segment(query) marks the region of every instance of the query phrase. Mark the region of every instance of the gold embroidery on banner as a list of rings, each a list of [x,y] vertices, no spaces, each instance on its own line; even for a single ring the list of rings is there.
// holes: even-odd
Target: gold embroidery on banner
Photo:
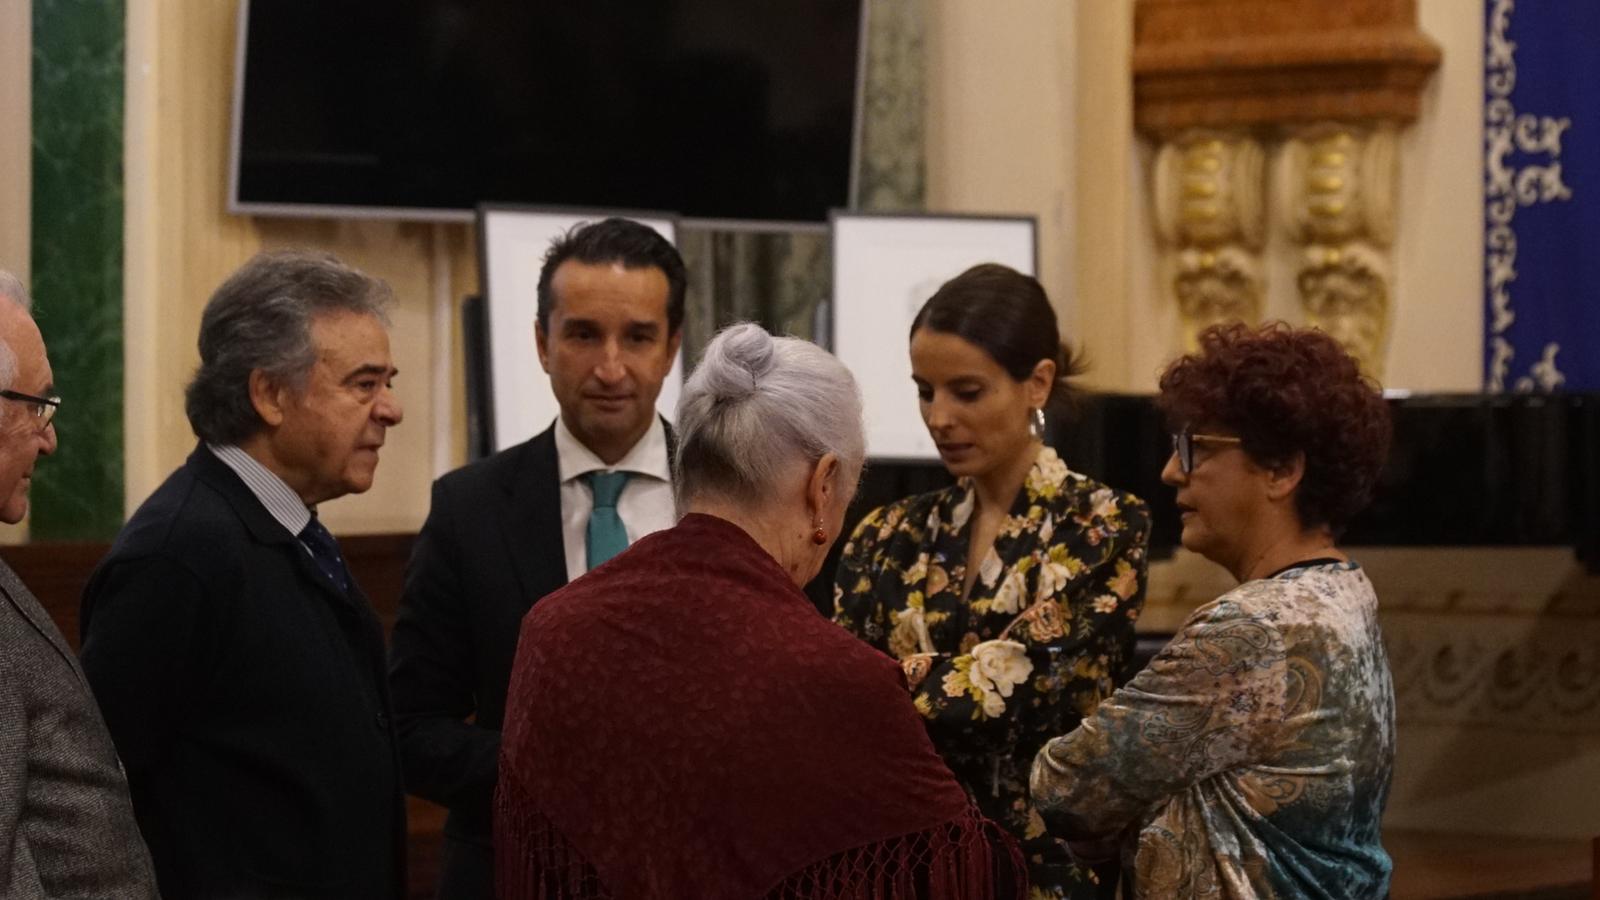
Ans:
[[[1517,80],[1516,45],[1507,36],[1514,7],[1513,0],[1494,0],[1486,35],[1485,108],[1485,153],[1487,233],[1485,237],[1487,282],[1490,301],[1488,391],[1498,393],[1511,388],[1520,393],[1557,390],[1566,380],[1555,362],[1561,345],[1549,341],[1526,375],[1512,379],[1515,349],[1506,335],[1516,319],[1511,288],[1516,278],[1517,236],[1512,223],[1518,207],[1571,199],[1573,193],[1562,177],[1562,135],[1573,125],[1570,117],[1555,118],[1517,112],[1510,99]],[[1516,168],[1506,163],[1514,148],[1526,154],[1547,154],[1548,162],[1543,165],[1532,164]]]

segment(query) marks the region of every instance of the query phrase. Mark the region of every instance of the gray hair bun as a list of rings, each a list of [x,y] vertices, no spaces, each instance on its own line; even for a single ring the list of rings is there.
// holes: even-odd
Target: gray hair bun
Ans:
[[[715,496],[760,505],[780,494],[789,475],[833,452],[843,462],[843,484],[853,491],[864,456],[860,393],[849,370],[827,351],[801,338],[772,336],[758,325],[743,322],[720,331],[707,345],[699,362],[684,385],[678,408],[674,487],[680,507],[687,510],[696,496]]]
[[[755,323],[741,323],[725,330],[709,343],[696,373],[700,377],[705,394],[715,403],[737,402],[752,396],[758,389],[760,380],[772,371],[776,362],[774,337]]]

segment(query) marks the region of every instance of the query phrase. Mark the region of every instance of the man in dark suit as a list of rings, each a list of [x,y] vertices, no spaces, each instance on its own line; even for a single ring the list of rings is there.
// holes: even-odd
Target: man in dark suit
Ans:
[[[8,566],[0,561],[0,896],[38,898],[156,898],[156,878],[130,806],[127,785],[110,737],[77,660],[44,609]],[[33,467],[38,457],[52,453],[57,445],[52,419],[60,400],[54,396],[51,369],[40,333],[28,311],[26,294],[16,277],[0,270],[0,420],[0,521],[14,525],[25,516]]]
[[[317,515],[319,503],[370,488],[387,429],[401,422],[384,311],[393,300],[387,286],[327,256],[290,252],[259,255],[230,277],[208,301],[199,331],[200,366],[186,393],[186,413],[201,443],[135,513],[91,578],[84,596],[82,661],[128,771],[134,807],[166,898],[395,900],[403,895],[405,826],[397,746],[384,673],[380,624]]]
[[[680,347],[686,277],[683,262],[670,243],[642,223],[610,219],[578,228],[552,244],[538,283],[536,345],[561,411],[555,424],[531,440],[444,476],[433,487],[431,509],[413,552],[391,648],[390,669],[408,791],[449,807],[439,896],[451,900],[480,900],[494,896],[490,817],[505,700],[521,618],[537,600],[601,563],[642,536],[676,523],[669,467],[669,433],[655,411],[656,399]]]

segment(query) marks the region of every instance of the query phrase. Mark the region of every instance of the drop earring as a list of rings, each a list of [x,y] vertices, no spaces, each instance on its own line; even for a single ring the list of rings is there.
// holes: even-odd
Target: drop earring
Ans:
[[[1029,431],[1032,437],[1041,441],[1045,440],[1046,421],[1042,408],[1032,408],[1029,420]]]

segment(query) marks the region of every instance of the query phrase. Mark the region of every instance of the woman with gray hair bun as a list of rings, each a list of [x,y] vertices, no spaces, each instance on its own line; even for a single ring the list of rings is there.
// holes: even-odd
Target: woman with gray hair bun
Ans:
[[[859,480],[865,453],[860,394],[850,373],[837,359],[816,345],[794,338],[774,338],[757,325],[746,323],[727,328],[707,347],[680,400],[678,422],[680,449],[673,471],[680,510],[705,512],[738,523],[753,533],[775,532],[757,539],[792,573],[806,570],[802,585],[819,571]],[[783,539],[788,532],[798,540]]]
[[[855,491],[864,456],[860,394],[846,367],[817,346],[742,323],[720,332],[709,346],[680,398],[675,476],[682,519],[539,602],[524,620],[510,690],[495,808],[498,888],[502,898],[824,898],[1021,898],[1023,862],[1012,839],[977,813],[930,743],[896,664],[820,616],[800,588],[819,571]]]

